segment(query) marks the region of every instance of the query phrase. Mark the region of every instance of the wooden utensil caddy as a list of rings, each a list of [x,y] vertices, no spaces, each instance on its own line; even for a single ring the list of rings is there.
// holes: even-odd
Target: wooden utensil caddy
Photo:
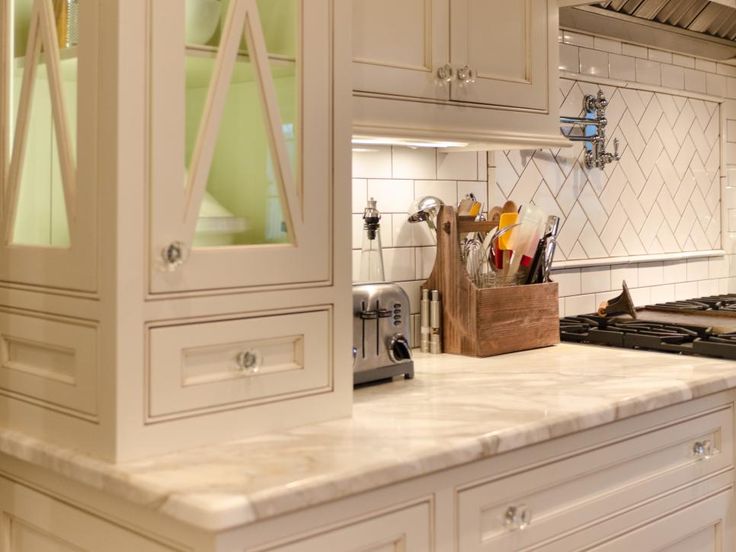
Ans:
[[[470,356],[483,357],[559,344],[559,321],[558,284],[553,282],[541,284],[479,289],[470,278],[461,259],[460,235],[476,231],[490,231],[490,222],[481,223],[457,217],[454,208],[445,206],[440,209],[437,219],[437,258],[431,275],[423,287],[440,290],[442,303],[442,340],[443,352]]]

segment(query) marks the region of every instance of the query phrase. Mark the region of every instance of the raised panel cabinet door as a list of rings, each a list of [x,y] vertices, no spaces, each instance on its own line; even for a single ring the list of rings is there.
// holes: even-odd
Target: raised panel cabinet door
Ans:
[[[428,501],[409,507],[380,515],[335,529],[327,530],[321,533],[285,544],[256,549],[258,552],[322,552],[330,550],[344,552],[435,552],[431,518],[432,507]]]
[[[353,87],[355,91],[434,99],[449,99],[449,84],[438,77],[438,70],[449,62],[449,37],[448,32],[449,0],[353,0]]]
[[[332,208],[332,68],[331,13],[333,3],[326,0],[158,0],[150,2],[151,86],[150,120],[151,156],[150,290],[154,293],[257,287],[276,285],[325,283],[330,281]]]
[[[25,487],[0,478],[0,550],[6,552],[174,552],[171,548],[160,544],[143,536],[126,530],[103,519]]]
[[[733,487],[694,503],[640,528],[635,529],[619,537],[589,549],[596,552],[724,552],[734,550],[733,532],[731,526],[733,503]]]
[[[551,15],[548,0],[453,0],[451,4],[451,36],[452,64],[456,69],[456,77],[452,83],[452,100],[508,107],[545,111],[549,109],[549,83],[548,50],[550,41],[548,19]]]
[[[95,291],[97,284],[97,247],[96,216],[98,191],[97,164],[98,150],[97,119],[99,3],[74,0],[0,0],[0,281],[79,291]]]

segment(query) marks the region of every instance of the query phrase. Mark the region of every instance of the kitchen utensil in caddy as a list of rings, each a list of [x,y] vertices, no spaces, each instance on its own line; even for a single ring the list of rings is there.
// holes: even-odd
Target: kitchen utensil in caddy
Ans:
[[[410,303],[406,293],[398,284],[382,283],[370,283],[353,285],[354,359],[354,383],[359,384],[392,378],[401,375],[408,379],[413,379],[414,371],[410,340]]]
[[[442,350],[447,353],[482,357],[552,345],[559,343],[559,308],[557,284],[552,282],[529,285],[518,285],[502,287],[478,287],[469,274],[462,260],[460,235],[476,232],[488,233],[493,230],[492,223],[469,220],[457,216],[454,208],[444,205],[439,212],[437,222],[437,257],[433,272],[422,288],[439,291],[442,298]]]

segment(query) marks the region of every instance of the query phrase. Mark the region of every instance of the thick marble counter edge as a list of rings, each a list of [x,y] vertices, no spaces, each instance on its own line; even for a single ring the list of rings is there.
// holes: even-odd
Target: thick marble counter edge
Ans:
[[[736,362],[731,361],[564,344],[555,347],[485,359],[450,356],[419,355],[416,379],[362,389],[356,393],[353,417],[137,461],[113,465],[8,430],[0,430],[0,452],[210,532],[225,530],[457,466],[703,396],[736,387]]]

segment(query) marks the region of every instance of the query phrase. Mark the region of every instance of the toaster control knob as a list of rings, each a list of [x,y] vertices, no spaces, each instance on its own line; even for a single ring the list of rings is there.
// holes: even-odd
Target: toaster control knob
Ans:
[[[391,360],[395,363],[402,363],[411,360],[411,350],[408,341],[404,336],[399,334],[392,338],[389,348],[389,353]]]

